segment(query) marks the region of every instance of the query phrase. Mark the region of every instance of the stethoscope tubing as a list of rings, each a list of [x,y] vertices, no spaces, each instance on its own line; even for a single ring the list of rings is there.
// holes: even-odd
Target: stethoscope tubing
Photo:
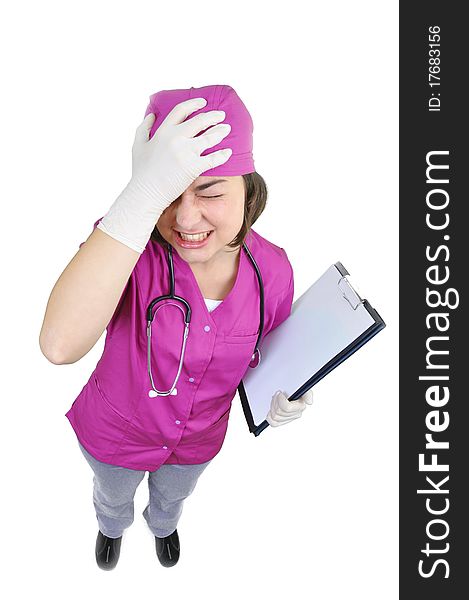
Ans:
[[[147,326],[147,368],[152,388],[151,392],[155,392],[157,396],[165,396],[173,394],[182,369],[182,368],[192,311],[189,303],[183,298],[175,294],[175,285],[174,268],[172,252],[172,246],[167,243],[167,257],[169,272],[169,281],[170,293],[153,299],[147,308],[146,314]],[[166,391],[157,390],[154,384],[151,367],[151,325],[156,314],[161,306],[153,312],[153,306],[164,300],[174,300],[182,303],[185,308],[185,312],[178,304],[172,303],[183,312],[185,325],[184,333],[177,374],[170,389]],[[256,367],[260,364],[261,356],[259,346],[263,334],[264,326],[264,289],[262,277],[258,266],[245,242],[243,242],[243,248],[254,268],[259,283],[260,321],[259,332],[254,351],[252,355],[251,363],[257,353],[258,361],[255,365],[250,364],[250,366]]]

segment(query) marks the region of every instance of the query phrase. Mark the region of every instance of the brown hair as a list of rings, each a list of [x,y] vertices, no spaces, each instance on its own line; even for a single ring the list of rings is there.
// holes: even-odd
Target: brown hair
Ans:
[[[268,193],[267,186],[264,179],[256,172],[242,175],[244,182],[245,194],[244,215],[243,224],[240,230],[233,240],[227,245],[235,249],[241,246],[252,225],[253,225],[265,209]],[[160,233],[156,225],[151,235],[150,239],[163,245],[167,243]]]

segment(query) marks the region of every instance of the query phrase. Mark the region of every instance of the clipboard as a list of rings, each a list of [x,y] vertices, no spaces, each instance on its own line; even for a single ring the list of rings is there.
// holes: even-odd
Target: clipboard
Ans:
[[[345,277],[349,274],[341,262],[336,262],[293,303],[290,316],[263,339],[261,347],[261,360],[256,368],[248,368],[238,387],[243,410],[250,432],[257,436],[270,425],[265,418],[269,412],[272,396],[278,388],[290,394],[288,400],[296,400],[365,344],[387,325],[366,299],[362,299]]]

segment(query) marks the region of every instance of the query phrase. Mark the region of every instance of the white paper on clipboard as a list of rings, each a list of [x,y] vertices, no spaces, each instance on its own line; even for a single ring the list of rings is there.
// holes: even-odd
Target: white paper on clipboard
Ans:
[[[277,389],[285,391],[289,397],[316,373],[350,347],[366,332],[384,327],[384,323],[367,301],[361,299],[345,277],[348,273],[340,262],[333,265],[293,303],[291,314],[284,322],[265,337],[261,346],[261,362],[257,368],[248,368],[242,380],[244,401],[248,402],[254,424],[262,423],[268,413],[273,395]]]

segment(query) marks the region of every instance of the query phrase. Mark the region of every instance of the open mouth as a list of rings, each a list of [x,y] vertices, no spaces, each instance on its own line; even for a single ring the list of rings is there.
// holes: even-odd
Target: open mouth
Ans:
[[[202,233],[189,235],[176,231],[177,236],[182,240],[188,242],[199,242],[203,241],[209,237],[213,231],[213,230],[210,231]]]

